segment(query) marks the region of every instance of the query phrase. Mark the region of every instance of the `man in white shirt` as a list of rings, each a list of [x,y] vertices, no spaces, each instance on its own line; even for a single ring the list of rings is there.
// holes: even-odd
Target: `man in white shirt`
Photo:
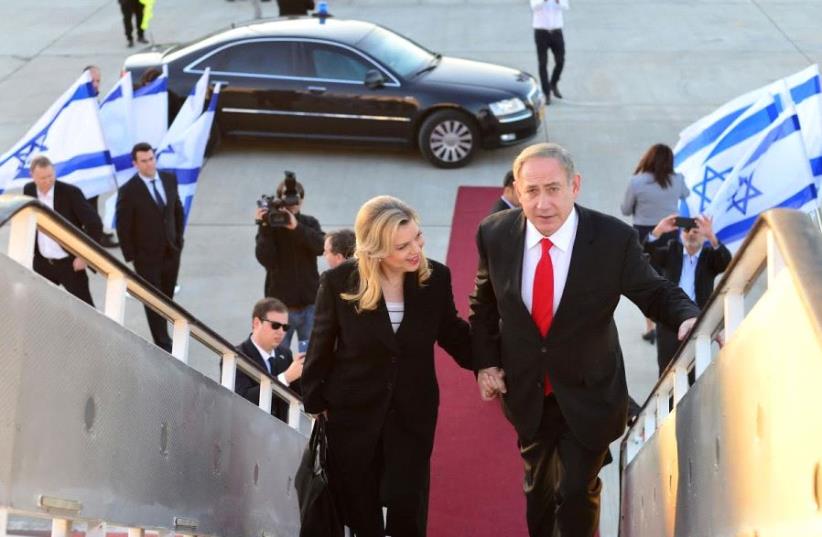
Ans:
[[[598,529],[600,484],[598,474],[607,455],[609,443],[624,434],[627,415],[627,392],[624,365],[613,315],[622,295],[635,302],[646,315],[685,336],[696,320],[698,309],[680,289],[654,272],[643,253],[634,230],[622,221],[575,204],[582,183],[569,152],[555,144],[536,144],[523,150],[512,165],[521,208],[495,213],[481,222],[477,235],[479,265],[470,302],[474,366],[483,400],[501,396],[505,414],[516,430],[525,469],[524,488],[530,537],[551,537],[556,524],[564,537],[592,537]],[[551,458],[557,453],[563,469],[557,488]]]
[[[284,385],[300,394],[299,381],[302,375],[305,354],[301,353],[294,359],[289,349],[278,348],[282,342],[288,329],[288,309],[283,302],[275,298],[268,297],[258,301],[254,306],[252,314],[252,332],[246,340],[236,347],[238,351],[254,361],[265,371]],[[235,392],[255,404],[259,403],[259,384],[238,369],[235,384]],[[284,402],[275,397],[272,406],[272,414],[287,422],[288,407]]]
[[[78,228],[82,229],[93,239],[99,243],[102,233],[102,222],[96,211],[86,199],[78,187],[56,180],[55,168],[46,156],[38,156],[33,158],[30,164],[30,171],[33,182],[24,185],[23,194],[37,198],[42,203],[62,216]],[[33,270],[58,285],[62,285],[65,289],[82,300],[93,306],[86,269],[86,263],[65,251],[55,240],[42,233],[37,232],[33,262]]]
[[[569,9],[569,0],[530,0],[533,17],[534,36],[537,52],[541,85],[546,101],[546,105],[550,103],[551,94],[561,99],[562,95],[557,87],[564,66],[565,48],[562,30],[563,24],[563,10]],[[550,78],[547,73],[548,63],[548,54],[549,48],[554,56],[555,65]]]

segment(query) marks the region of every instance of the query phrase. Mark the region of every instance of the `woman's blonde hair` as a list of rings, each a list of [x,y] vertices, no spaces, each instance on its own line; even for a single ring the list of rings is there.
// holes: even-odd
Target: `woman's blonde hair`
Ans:
[[[359,311],[375,310],[382,296],[380,281],[380,260],[389,255],[394,247],[394,238],[399,227],[410,222],[419,223],[418,215],[412,208],[400,200],[391,196],[378,196],[367,201],[358,212],[355,223],[356,247],[355,253],[359,274],[359,287],[356,293],[342,293],[341,297],[345,300],[355,302]],[[424,254],[420,251],[420,263],[417,273],[418,283],[423,284],[429,279],[431,271]]]

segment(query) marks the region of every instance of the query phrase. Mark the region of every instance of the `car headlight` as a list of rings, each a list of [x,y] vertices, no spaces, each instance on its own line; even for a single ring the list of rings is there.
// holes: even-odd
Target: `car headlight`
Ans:
[[[489,106],[492,113],[497,117],[505,116],[524,111],[526,107],[522,100],[518,98],[511,98],[491,103]]]

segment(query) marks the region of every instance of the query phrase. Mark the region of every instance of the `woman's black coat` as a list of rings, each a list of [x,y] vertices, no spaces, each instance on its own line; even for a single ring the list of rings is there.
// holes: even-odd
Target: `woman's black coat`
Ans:
[[[303,400],[306,412],[317,413],[328,410],[328,435],[337,461],[345,461],[345,474],[373,464],[378,445],[381,451],[383,476],[389,476],[388,486],[403,488],[415,483],[427,488],[428,462],[432,451],[439,399],[434,362],[434,344],[439,343],[463,368],[471,369],[469,327],[456,312],[448,267],[429,260],[432,272],[427,282],[419,286],[416,273],[407,273],[404,282],[404,316],[397,333],[393,332],[384,300],[372,311],[357,312],[354,303],[342,299],[340,293],[355,291],[358,287],[358,271],[354,260],[322,274],[316,304],[315,319],[302,377]]]

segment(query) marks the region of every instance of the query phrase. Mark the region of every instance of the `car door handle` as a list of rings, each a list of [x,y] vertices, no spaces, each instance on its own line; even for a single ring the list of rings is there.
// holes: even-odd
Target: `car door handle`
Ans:
[[[308,86],[307,90],[308,89],[309,93],[316,94],[323,94],[327,91],[327,87],[317,86]]]

